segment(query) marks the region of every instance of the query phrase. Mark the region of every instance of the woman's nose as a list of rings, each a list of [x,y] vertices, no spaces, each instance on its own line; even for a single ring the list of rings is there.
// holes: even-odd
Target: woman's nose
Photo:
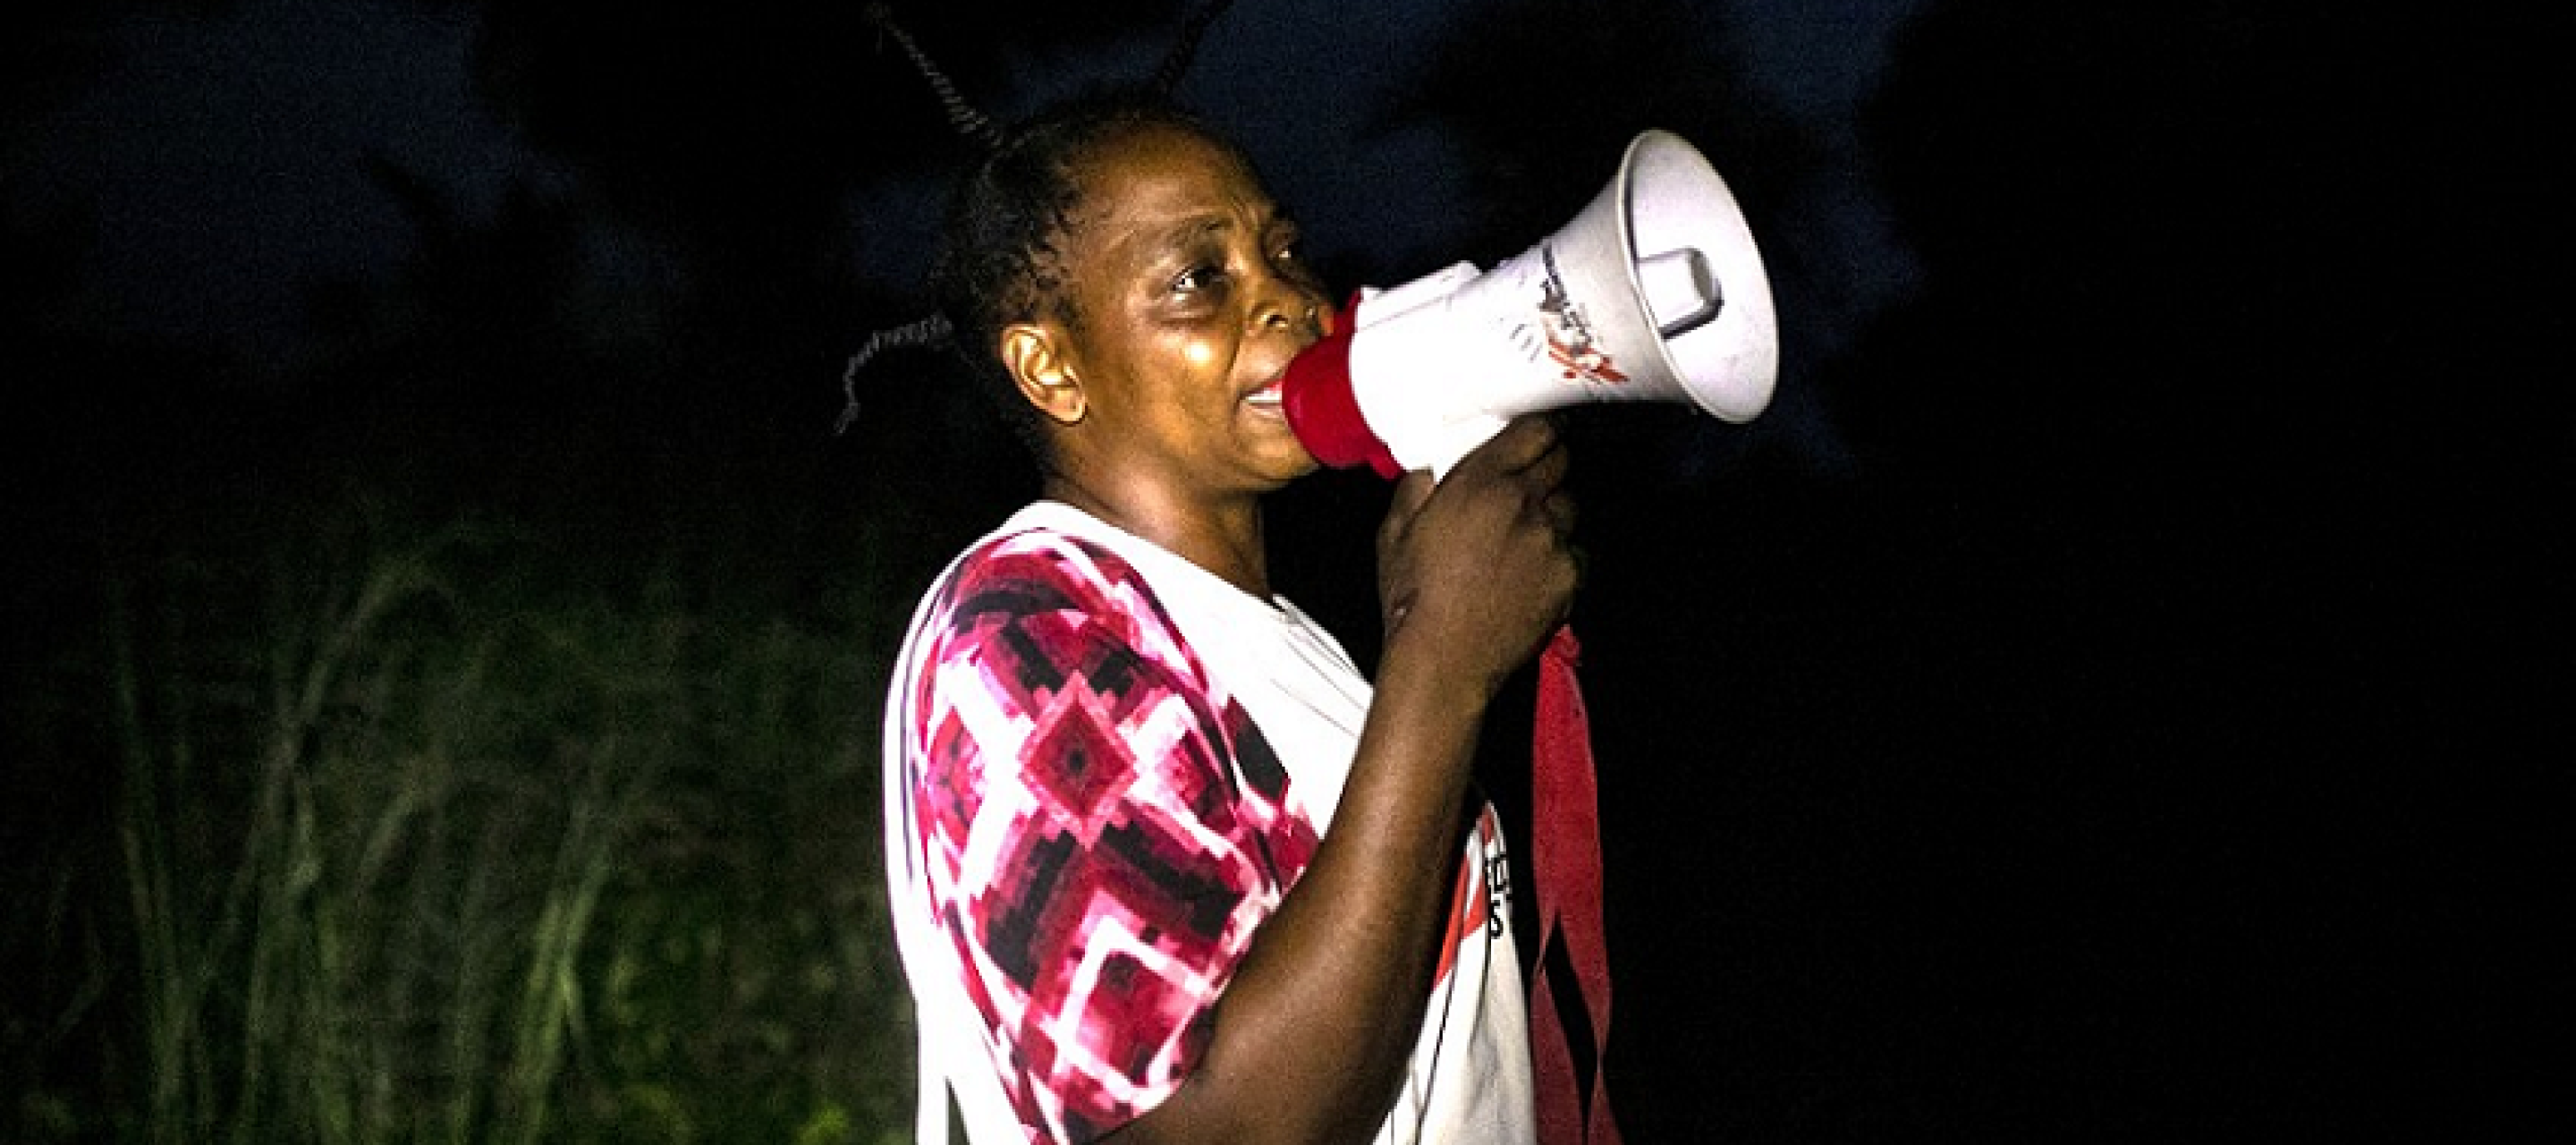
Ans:
[[[1323,307],[1321,296],[1301,284],[1282,276],[1272,275],[1255,317],[1258,324],[1294,330],[1312,337],[1319,337],[1324,333],[1321,318]]]

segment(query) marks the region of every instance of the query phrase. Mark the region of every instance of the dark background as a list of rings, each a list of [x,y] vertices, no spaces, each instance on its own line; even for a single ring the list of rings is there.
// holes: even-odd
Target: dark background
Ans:
[[[1210,29],[1182,93],[1244,136],[1345,287],[1518,252],[1589,200],[1636,129],[1665,126],[1699,143],[1736,187],[1770,262],[1785,332],[1779,401],[1743,428],[1657,406],[1572,413],[1591,579],[1577,612],[1600,762],[1616,1010],[1611,1079],[1630,1140],[2207,1139],[2424,1121],[2468,1137],[2559,1120],[2568,995],[2567,876],[2571,415],[2554,345],[2567,334],[2561,70],[2569,18],[2291,3],[1579,4],[1538,1],[1230,11]],[[871,332],[919,317],[926,196],[963,152],[920,79],[853,7],[728,4],[719,16],[649,6],[455,1],[338,9],[288,4],[104,4],[19,15],[7,41],[6,351],[12,664],[77,636],[104,537],[157,517],[256,523],[269,492],[365,475],[433,504],[508,506],[615,560],[678,535],[727,549],[727,576],[826,586],[849,535],[879,527],[916,580],[1028,494],[1026,468],[932,355],[890,353],[860,376],[860,419],[836,436],[843,362]],[[1095,72],[1148,69],[1184,23],[1183,5],[897,5],[897,16],[975,103],[1006,114]],[[1366,474],[1323,473],[1278,498],[1279,578],[1364,653],[1370,645],[1366,539],[1384,488]],[[109,777],[21,758],[20,841],[66,827],[38,813]],[[418,65],[455,86],[414,110],[393,74]],[[381,38],[293,33],[372,20]],[[174,41],[204,70],[164,67]]]

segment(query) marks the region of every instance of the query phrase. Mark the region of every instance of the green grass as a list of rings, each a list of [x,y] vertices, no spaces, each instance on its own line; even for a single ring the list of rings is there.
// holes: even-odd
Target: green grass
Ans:
[[[888,622],[864,561],[849,561],[822,599],[788,602],[760,577],[729,578],[722,544],[673,545],[615,562],[526,526],[420,521],[353,496],[263,518],[306,523],[207,530],[109,561],[96,640],[51,677],[66,733],[41,744],[96,743],[113,758],[116,785],[95,832],[112,845],[50,847],[42,913],[15,907],[12,942],[45,955],[51,988],[10,1029],[15,1139],[181,1142],[873,1142],[906,1137],[911,1081],[909,1013],[885,924],[876,832],[875,719]]]

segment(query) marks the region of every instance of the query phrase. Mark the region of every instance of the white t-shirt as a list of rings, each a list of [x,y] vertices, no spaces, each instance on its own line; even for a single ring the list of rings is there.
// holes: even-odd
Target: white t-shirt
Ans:
[[[1338,642],[1290,601],[1254,598],[1183,558],[1065,504],[1043,501],[1025,507],[968,552],[998,538],[1035,531],[1097,544],[1132,566],[1204,669],[1242,707],[1289,774],[1290,805],[1326,834],[1354,756],[1372,690]],[[1451,936],[1404,1083],[1377,1142],[1526,1144],[1535,1138],[1525,1001],[1510,921],[1509,880],[1497,818],[1487,807],[1464,842],[1451,917]],[[945,1088],[953,1087],[971,1139],[980,1142],[1033,1140],[997,1075],[996,1060],[1010,1057],[967,996],[955,947],[935,916],[922,836],[911,803],[921,759],[919,716],[910,709],[927,631],[938,627],[936,583],[916,611],[888,693],[885,749],[887,854],[891,912],[915,997],[923,1079],[919,1129],[924,1142],[945,1141]]]

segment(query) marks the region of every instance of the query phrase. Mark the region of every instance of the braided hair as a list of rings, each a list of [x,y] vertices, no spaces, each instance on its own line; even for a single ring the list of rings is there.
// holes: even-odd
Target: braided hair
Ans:
[[[1200,7],[1151,78],[1095,84],[1002,128],[970,107],[913,41],[894,25],[883,4],[872,5],[868,14],[897,41],[937,94],[953,127],[982,147],[974,165],[952,186],[929,279],[936,311],[927,318],[872,334],[844,371],[845,404],[836,433],[856,415],[858,373],[881,351],[944,344],[957,355],[977,388],[984,391],[1009,429],[1042,465],[1048,457],[1040,413],[1025,399],[994,349],[1005,326],[1040,319],[1079,322],[1064,288],[1063,240],[1083,202],[1078,167],[1094,150],[1148,128],[1175,127],[1229,148],[1233,146],[1172,96],[1209,24],[1229,5],[1217,0]]]

